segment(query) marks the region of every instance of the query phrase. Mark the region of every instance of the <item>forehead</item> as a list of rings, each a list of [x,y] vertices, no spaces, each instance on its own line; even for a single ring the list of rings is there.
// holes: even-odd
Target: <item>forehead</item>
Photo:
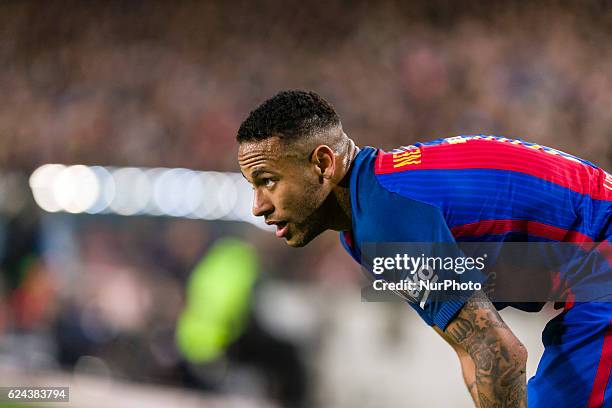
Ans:
[[[252,168],[256,166],[265,164],[270,165],[278,164],[283,157],[283,145],[278,137],[272,137],[259,141],[249,141],[243,142],[239,145],[238,156],[238,160],[240,167],[248,168]]]

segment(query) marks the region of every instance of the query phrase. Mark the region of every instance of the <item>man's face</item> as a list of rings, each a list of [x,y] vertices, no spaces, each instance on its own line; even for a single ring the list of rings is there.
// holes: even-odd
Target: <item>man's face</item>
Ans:
[[[271,137],[261,141],[244,142],[239,145],[238,159],[241,171],[254,188],[253,211],[254,216],[264,216],[267,224],[276,224],[276,236],[284,238],[288,245],[295,247],[304,246],[325,229],[322,205],[331,190],[328,184],[317,172],[317,166],[312,162],[308,152],[299,152],[276,137]]]

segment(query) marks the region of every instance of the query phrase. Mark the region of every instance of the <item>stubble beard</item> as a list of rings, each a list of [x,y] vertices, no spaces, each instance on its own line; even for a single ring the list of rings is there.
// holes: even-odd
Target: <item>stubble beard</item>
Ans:
[[[326,203],[329,199],[329,193],[322,198],[319,186],[310,186],[306,189],[304,197],[302,221],[295,224],[295,228],[299,234],[296,241],[287,244],[293,247],[303,247],[323,232],[328,229],[327,225],[329,220],[326,220]]]

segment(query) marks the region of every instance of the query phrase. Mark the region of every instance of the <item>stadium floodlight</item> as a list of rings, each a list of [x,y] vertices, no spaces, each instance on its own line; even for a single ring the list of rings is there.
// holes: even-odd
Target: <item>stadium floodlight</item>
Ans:
[[[201,172],[191,172],[185,177],[184,188],[184,202],[185,216],[191,218],[198,218],[195,214],[201,203],[205,201],[204,186],[203,187]]]
[[[29,182],[33,195],[35,201],[39,207],[48,212],[57,212],[62,211],[62,207],[57,201],[54,192],[54,185],[58,176],[66,167],[66,166],[59,164],[45,164],[34,171],[30,177]]]
[[[30,177],[30,186],[35,200],[39,207],[48,212],[59,212],[97,214],[117,214],[125,216],[143,215],[181,217],[196,219],[236,221],[247,222],[266,230],[273,229],[251,213],[252,192],[250,186],[239,172],[198,171],[182,168],[151,168],[90,166],[80,165],[67,166],[60,164],[45,164],[34,171]]]
[[[259,221],[258,218],[253,215],[251,210],[253,193],[250,185],[239,172],[231,175],[231,176],[236,187],[236,194],[237,192],[236,202],[232,210],[231,216],[236,219],[247,222],[251,222],[251,223]]]
[[[95,201],[84,211],[90,214],[95,214],[107,212],[111,203],[114,199],[115,195],[115,185],[114,180],[110,172],[107,168],[100,166],[91,166],[90,169],[97,179],[99,187],[98,195]]]
[[[149,168],[144,170],[147,177],[152,188],[152,196],[147,205],[142,212],[145,214],[155,216],[162,216],[167,215],[159,206],[155,197],[155,187],[159,178],[169,169],[167,168]]]
[[[237,200],[237,194],[235,182],[233,180],[228,174],[222,173],[218,173],[217,194],[219,204],[217,208],[218,212],[217,214],[220,219],[234,220],[230,215],[232,212]]]
[[[55,200],[62,210],[71,213],[80,213],[84,212],[96,202],[99,194],[100,187],[98,179],[93,171],[85,165],[76,165],[63,168],[57,175],[53,184],[53,192]]]
[[[143,212],[150,200],[152,187],[149,179],[143,170],[139,168],[130,167],[126,168],[118,168],[111,173],[115,183],[115,196],[110,206],[114,213],[121,215],[135,215]]]
[[[199,172],[198,176],[202,191],[202,199],[201,201],[194,210],[191,215],[195,218],[208,219],[212,220],[218,218],[215,214],[217,207],[219,206],[219,202],[217,194],[217,182],[216,172]]]
[[[186,194],[185,183],[190,180],[191,170],[180,168],[167,169],[156,177],[153,188],[153,198],[157,207],[161,210],[163,214],[179,217],[186,216],[189,212],[188,206],[185,199]]]

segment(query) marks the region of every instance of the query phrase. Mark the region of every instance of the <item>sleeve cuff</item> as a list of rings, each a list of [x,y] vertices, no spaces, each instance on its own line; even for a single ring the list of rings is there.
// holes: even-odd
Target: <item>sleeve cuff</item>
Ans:
[[[434,324],[444,331],[448,325],[463,307],[466,301],[456,300],[450,300],[445,302],[433,319]]]

